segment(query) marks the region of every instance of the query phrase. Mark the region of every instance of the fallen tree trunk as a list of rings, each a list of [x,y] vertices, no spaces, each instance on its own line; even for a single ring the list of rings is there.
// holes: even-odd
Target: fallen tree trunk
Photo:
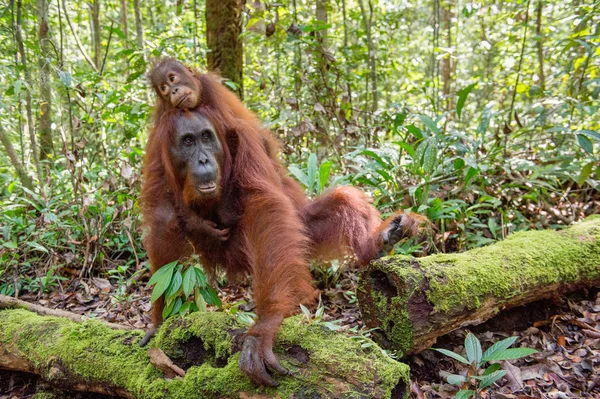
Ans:
[[[292,398],[335,398],[358,397],[381,398],[408,398],[409,370],[407,366],[390,358],[376,345],[364,347],[363,342],[326,330],[323,326],[300,324],[298,317],[288,319],[279,333],[275,350],[283,365],[291,371],[291,375],[276,378],[281,385],[277,388],[255,388],[239,370],[238,360],[244,329],[234,316],[218,312],[192,314],[184,318],[172,318],[166,322],[148,348],[138,347],[144,332],[118,330],[98,321],[75,322],[66,318],[43,316],[21,309],[0,309],[0,368],[37,374],[60,390],[91,392],[128,398],[265,398],[269,397]],[[184,378],[165,379],[163,371],[173,370],[172,376],[185,374]]]
[[[484,247],[457,254],[439,254],[421,258],[398,256],[384,258],[372,263],[361,273],[357,292],[360,308],[365,324],[371,328],[379,327],[375,334],[376,339],[382,344],[406,354],[417,353],[431,347],[438,337],[461,327],[482,323],[504,309],[519,306],[583,287],[600,285],[600,217],[593,216],[562,231],[534,231],[515,233],[503,241]]]

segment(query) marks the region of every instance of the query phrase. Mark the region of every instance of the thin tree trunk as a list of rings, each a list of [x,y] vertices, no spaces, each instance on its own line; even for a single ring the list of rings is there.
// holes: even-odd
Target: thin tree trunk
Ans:
[[[79,38],[71,22],[66,5],[66,0],[62,0],[62,5],[64,13],[66,19],[74,39],[80,52],[86,61],[94,71],[98,71],[94,63],[83,47]]]
[[[243,45],[240,39],[240,35],[242,31],[242,0],[206,0],[206,20],[207,44],[209,51],[207,55],[207,62],[208,70],[218,72],[223,77],[235,83],[238,88],[237,93],[241,98],[243,95]]]
[[[328,21],[328,6],[329,0],[316,0],[316,4],[315,15],[317,20],[327,25]],[[326,47],[327,30],[322,30],[316,33],[319,41],[323,47]]]
[[[372,98],[371,111],[374,112],[378,109],[377,69],[376,68],[377,63],[376,58],[376,51],[372,36],[372,29],[373,7],[372,1],[368,0],[369,12],[368,16],[362,0],[358,1],[361,10],[362,18],[367,38],[368,52],[369,52],[368,56],[370,68],[371,79],[371,88]]]
[[[137,44],[139,49],[144,49],[144,37],[142,17],[140,6],[140,0],[134,0],[135,19],[136,25],[136,36]]]
[[[124,47],[127,48],[129,39],[128,24],[127,5],[126,0],[120,0],[120,5],[121,9],[120,18],[121,28],[123,32],[125,37],[124,40]]]
[[[544,62],[543,35],[541,30],[542,28],[543,1],[544,0],[538,0],[536,12],[537,16],[536,26],[536,30],[537,44],[536,42],[539,67],[539,84],[543,94],[545,90],[545,81]]]
[[[32,85],[32,82],[28,66],[22,33],[22,0],[17,0],[17,16],[15,30],[16,38],[20,55],[20,62],[23,70],[25,81],[28,85],[25,89],[26,108],[27,120],[27,130],[29,135],[31,151],[39,183],[42,184],[42,171],[40,163],[37,141],[35,130],[35,126],[33,118],[31,89]]]
[[[448,54],[443,60],[442,70],[443,76],[443,94],[446,101],[446,110],[450,111],[453,106],[452,86],[453,80],[453,58],[451,54]],[[452,9],[454,5],[452,1],[448,1],[443,8],[443,18],[444,28],[446,32],[446,46],[449,50],[453,47],[452,32],[452,24],[453,14]],[[451,113],[447,114],[451,116]]]
[[[50,81],[51,71],[50,67],[51,57],[51,50],[49,34],[48,15],[49,4],[48,0],[36,0],[37,7],[38,29],[38,41],[41,53],[39,58],[40,78],[40,107],[39,126],[40,148],[40,159],[48,159],[52,154],[54,150],[51,127],[51,113],[52,109],[51,104],[51,92]]]
[[[100,11],[100,0],[93,0],[92,5],[92,15],[91,15],[93,43],[94,47],[94,62],[97,69],[100,69],[102,61],[102,50],[101,46],[100,25],[99,17]]]
[[[346,0],[341,0],[342,6],[343,25],[344,33],[344,49],[347,53],[349,51],[348,40],[348,28],[347,24],[348,24],[347,18],[346,7]],[[352,105],[352,91],[349,77],[350,77],[351,70],[350,63],[346,61],[346,65],[347,83],[347,90],[348,102]]]
[[[2,125],[0,125],[0,140],[5,148],[11,162],[16,171],[19,178],[23,186],[33,191],[32,183],[30,178],[27,174],[24,166],[17,155],[15,150],[10,139],[3,129]]]

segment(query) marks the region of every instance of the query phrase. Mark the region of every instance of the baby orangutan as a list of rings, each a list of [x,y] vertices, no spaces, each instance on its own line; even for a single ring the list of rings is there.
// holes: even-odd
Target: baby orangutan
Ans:
[[[149,74],[149,79],[153,87],[162,101],[174,108],[192,109],[198,106],[201,95],[201,90],[200,83],[189,69],[174,59],[166,59],[156,64]]]

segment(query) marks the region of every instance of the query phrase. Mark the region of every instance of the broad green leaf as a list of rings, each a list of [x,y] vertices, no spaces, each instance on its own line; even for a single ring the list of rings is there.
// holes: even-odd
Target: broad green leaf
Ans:
[[[470,362],[465,358],[464,357],[449,350],[444,349],[432,348],[432,349],[452,358],[458,361],[467,365],[470,365]]]
[[[165,298],[169,298],[175,295],[181,287],[182,285],[183,278],[182,274],[180,270],[177,270],[173,276],[169,285],[165,293]]]
[[[595,161],[594,161],[587,163],[582,169],[582,170],[578,179],[578,185],[581,186],[584,184],[591,174],[593,170],[595,163]]]
[[[499,363],[495,363],[493,364],[492,364],[488,367],[487,367],[482,375],[484,376],[495,372],[500,369],[501,369],[501,364]]]
[[[437,153],[437,140],[431,138],[428,140],[429,144],[426,149],[424,154],[423,163],[423,168],[426,174],[430,174],[434,171],[435,164]]]
[[[206,311],[206,302],[200,291],[200,287],[196,287],[194,291],[195,305],[202,311]]]
[[[35,250],[46,253],[49,253],[48,249],[43,246],[40,244],[34,241],[33,242],[29,242],[28,241],[27,246]]]
[[[517,359],[528,356],[537,352],[536,350],[529,348],[512,348],[500,351],[488,356],[486,360],[512,360]]]
[[[390,168],[390,166],[388,162],[387,162],[380,156],[375,152],[371,150],[366,149],[366,150],[361,151],[361,154],[367,155],[371,157],[376,160],[376,161],[381,167],[386,168]]]
[[[329,180],[330,173],[332,166],[332,162],[330,161],[325,161],[321,163],[319,170],[319,184],[320,192],[323,192]]]
[[[194,269],[196,273],[196,280],[199,286],[204,287],[207,285],[207,279],[206,275],[202,269],[198,267],[194,267]]]
[[[206,287],[204,288],[200,288],[200,291],[203,297],[207,304],[215,306],[221,307],[221,301],[216,292],[212,287]]]
[[[425,115],[419,115],[420,120],[434,133],[436,134],[440,133],[440,130],[436,123],[429,117]]]
[[[308,160],[307,169],[307,180],[309,184],[308,189],[309,195],[314,194],[314,190],[317,176],[317,157],[315,153],[311,153]]]
[[[582,134],[577,134],[577,140],[580,146],[587,152],[591,154],[593,154],[593,145],[589,138],[586,136]]]
[[[289,167],[288,165],[288,171],[301,183],[306,187],[309,187],[309,183],[307,175],[300,169],[294,165],[290,165]]]
[[[185,272],[183,276],[183,290],[185,298],[187,298],[192,292],[196,283],[196,273],[194,269],[196,268],[192,267],[189,267]]]
[[[596,140],[596,141],[600,141],[600,133],[596,132],[597,131],[586,129],[582,129],[584,130],[579,130],[575,132],[578,134],[583,134]]]
[[[446,377],[448,383],[459,386],[466,381],[466,378],[463,376],[461,375],[451,374]]]
[[[488,357],[497,353],[505,350],[509,347],[514,344],[518,337],[514,336],[502,340],[497,342],[488,348],[484,353],[482,358],[482,362],[488,361]]]
[[[506,375],[507,371],[505,370],[499,370],[494,372],[478,378],[480,381],[479,385],[479,389],[481,389],[487,387],[491,385],[498,380]]]
[[[180,297],[176,297],[178,298],[175,298],[174,304],[171,315],[177,315],[182,305],[182,298]]]
[[[476,87],[477,83],[474,83],[460,90],[457,94],[458,94],[458,98],[456,107],[456,111],[459,121],[460,119],[462,110],[467,98],[468,94]]]
[[[157,283],[159,281],[166,279],[168,280],[167,287],[170,282],[173,270],[176,265],[177,265],[178,261],[175,261],[163,266],[156,271],[149,280],[148,285],[152,285]]]
[[[454,169],[456,171],[460,170],[465,166],[465,162],[464,159],[460,158],[456,158],[453,163]]]
[[[166,302],[166,305],[163,310],[162,315],[163,319],[165,319],[169,317],[172,313],[173,308],[175,304],[175,299],[173,299],[171,300]]]
[[[190,308],[191,303],[186,301],[187,302],[184,302],[178,312],[179,315],[183,315],[182,316],[187,314]]]
[[[458,391],[455,397],[455,399],[466,399],[470,398],[474,395],[475,391],[471,390],[461,390],[459,391]]]
[[[423,138],[423,134],[421,130],[413,124],[406,126],[406,129],[416,137],[419,139],[421,139]]]
[[[482,350],[480,342],[477,337],[470,333],[468,333],[465,339],[465,349],[469,362],[471,363],[480,364],[482,357]]]

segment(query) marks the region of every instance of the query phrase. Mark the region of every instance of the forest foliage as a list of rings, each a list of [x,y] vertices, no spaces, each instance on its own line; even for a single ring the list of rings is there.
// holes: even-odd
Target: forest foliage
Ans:
[[[596,153],[600,139],[600,1],[567,0],[465,1],[450,0],[414,1],[355,0],[266,2],[248,0],[241,10],[243,54],[243,83],[224,82],[234,90],[243,90],[243,100],[282,141],[282,159],[312,197],[338,184],[355,184],[366,190],[384,214],[401,207],[426,214],[438,227],[432,251],[461,251],[502,239],[512,231],[563,226],[597,212],[600,163]],[[65,278],[104,275],[118,283],[117,299],[145,268],[147,262],[141,243],[142,228],[137,203],[148,123],[154,98],[144,75],[153,59],[168,55],[201,70],[207,67],[206,11],[209,1],[7,0],[0,7],[0,130],[4,150],[0,154],[0,294],[39,293],[53,289]],[[419,246],[407,241],[396,248],[399,253],[418,252]]]

